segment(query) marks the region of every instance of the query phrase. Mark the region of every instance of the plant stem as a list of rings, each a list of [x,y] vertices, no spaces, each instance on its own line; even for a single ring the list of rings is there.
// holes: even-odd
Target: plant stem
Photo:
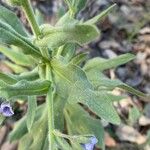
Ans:
[[[31,26],[33,32],[36,37],[38,37],[40,34],[40,30],[37,22],[35,18],[33,10],[29,1],[30,0],[22,0],[22,3],[21,3],[26,16]]]
[[[47,94],[46,100],[48,112],[48,134],[49,146],[49,150],[53,150],[54,148],[54,133],[53,135],[54,127],[54,117],[53,102],[53,98],[54,94],[53,89],[52,85],[53,87],[53,83],[49,89],[48,93]],[[51,81],[52,83],[52,76],[51,72],[50,68],[51,69],[49,64],[47,64],[46,67],[46,79]]]

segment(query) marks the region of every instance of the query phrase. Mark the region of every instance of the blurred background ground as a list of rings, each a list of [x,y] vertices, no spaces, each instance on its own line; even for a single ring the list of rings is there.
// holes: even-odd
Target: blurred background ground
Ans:
[[[106,58],[112,58],[125,53],[130,52],[136,54],[136,59],[133,61],[121,66],[114,70],[111,70],[105,73],[111,78],[118,78],[129,85],[146,93],[150,93],[150,0],[88,0],[87,5],[83,11],[78,15],[78,18],[86,20],[94,16],[114,3],[117,3],[117,7],[104,19],[98,23],[98,26],[101,31],[101,37],[92,43],[84,47],[80,50],[85,50],[90,52],[90,57],[100,56]],[[110,125],[105,122],[103,123],[106,129],[105,142],[108,150],[150,150],[150,102],[145,102],[144,100],[132,95],[125,94],[129,97],[115,105],[122,120],[122,124],[119,126]],[[44,17],[45,22],[55,24],[57,18],[63,14],[67,9],[64,4],[62,0],[37,0],[33,2],[33,7],[40,11],[40,15]],[[0,130],[0,150],[15,150],[17,145],[16,143],[11,145],[6,141],[7,134],[12,128],[14,121],[10,120],[6,120],[5,124]],[[26,20],[23,14],[19,9],[15,8],[14,10],[18,15],[27,28],[29,28]],[[0,63],[0,70],[7,72],[11,72],[11,68],[10,68],[2,63]],[[126,94],[119,90],[115,90],[114,93],[119,93]],[[5,59],[5,57],[0,54],[0,60]],[[24,106],[21,106],[20,111],[24,111]],[[1,0],[0,2],[2,5],[4,1]]]

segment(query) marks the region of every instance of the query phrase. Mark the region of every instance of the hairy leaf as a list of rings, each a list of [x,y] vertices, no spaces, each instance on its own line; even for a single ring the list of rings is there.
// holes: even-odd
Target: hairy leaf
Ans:
[[[85,64],[84,69],[86,71],[92,69],[92,68],[97,69],[101,71],[108,69],[110,69],[126,63],[134,59],[136,57],[132,54],[126,53],[128,54],[124,54],[119,56],[115,58],[109,59],[105,59],[98,57],[94,58],[90,60]]]
[[[85,61],[88,57],[88,53],[81,53],[77,54],[74,58],[73,56],[72,60],[69,62],[75,65],[79,65]]]
[[[112,90],[116,88],[117,87],[127,91],[130,93],[134,94],[145,99],[148,99],[148,95],[145,94],[135,89],[119,80],[116,79],[112,80],[108,78],[98,70],[94,68],[91,70],[87,70],[86,73],[87,76],[90,82],[91,82],[95,89],[100,90]]]
[[[32,150],[39,150],[43,149],[45,142],[46,138],[47,140],[48,133],[47,135],[48,131],[48,127],[47,122],[48,122],[47,117],[47,113],[44,113],[41,119],[37,121],[34,125],[32,130],[29,134],[32,136],[33,140],[33,141],[29,148],[27,149]],[[37,132],[37,129],[40,129],[40,132]]]
[[[85,22],[84,24],[96,24],[97,23],[111,11],[116,5],[117,4],[114,4],[112,5],[105,10],[100,13],[100,14]]]
[[[27,123],[27,117],[26,115],[18,121],[17,122],[14,127],[14,129],[10,132],[9,136],[9,140],[12,142],[18,140],[25,135],[28,131],[26,121]],[[38,106],[35,114],[35,118],[34,122],[36,122],[40,118],[44,111],[45,105],[40,105],[39,108]]]
[[[60,149],[68,150],[72,150],[72,148],[66,140],[62,138],[56,136],[55,138],[56,138],[57,147]]]
[[[12,49],[8,48],[4,46],[0,46],[0,52],[2,53],[14,62],[19,65],[26,66],[31,66],[31,64],[35,63],[27,56],[21,53],[19,53],[15,51]]]
[[[81,24],[79,25],[70,25],[63,27],[53,27],[49,28],[49,31],[45,31],[45,33],[43,29],[43,34],[45,35],[43,39],[37,41],[37,44],[40,46],[44,46],[48,45],[51,49],[57,48],[67,43],[73,43],[82,44],[90,42],[95,39],[95,38],[99,36],[99,32],[96,26],[86,25]]]
[[[99,91],[101,92],[95,91],[85,86],[85,83],[82,81],[77,81],[72,88],[69,95],[68,100],[69,103],[75,103],[79,102],[85,104],[87,106],[100,117],[114,124],[120,124],[120,119],[117,113],[112,104],[113,100],[114,102],[114,97],[110,94],[104,91]]]
[[[36,109],[37,107],[36,96],[29,96],[28,99],[28,104],[27,119],[27,123],[26,121],[27,125],[28,131],[30,131],[34,121],[35,117]]]
[[[28,36],[28,34],[24,27],[20,21],[14,13],[1,5],[0,6],[0,20],[2,20],[2,21],[7,23],[8,24],[13,28],[16,30],[14,31],[16,31],[20,34],[24,36]]]
[[[78,134],[76,133],[84,135],[85,134],[91,134],[95,135],[98,140],[97,146],[98,146],[103,149],[104,149],[104,129],[100,121],[100,120],[92,118],[83,108],[82,110],[82,107],[76,104],[72,105],[67,105],[66,109],[68,112],[70,118],[71,124],[69,124],[69,128],[72,129],[73,133],[74,134]]]
[[[39,150],[43,149],[44,145],[45,145],[45,141],[47,138],[47,119],[45,111],[41,118],[37,121],[35,123],[31,131],[24,136],[23,137],[19,142],[19,148],[17,149],[22,150],[27,150],[25,149],[31,150],[35,150],[33,149]],[[37,129],[39,129],[39,132],[37,132]]]
[[[16,79],[11,76],[11,75],[0,72],[0,80],[1,80],[8,84],[14,84],[18,81]]]
[[[50,82],[45,80],[46,81],[39,81],[41,80],[34,81],[30,81],[22,80],[18,82],[17,83],[12,85],[8,85],[4,87],[0,88],[0,92],[1,96],[5,97],[6,98],[10,98],[20,96],[38,95],[46,94],[49,88],[50,84]]]
[[[75,65],[71,64],[67,64],[62,61],[58,59],[54,58],[51,62],[53,69],[56,73],[59,76],[63,79],[65,79],[68,83],[73,84],[77,81],[80,80],[87,80],[87,78],[85,72],[81,70],[81,68]]]
[[[79,21],[70,16],[70,13],[68,12],[64,14],[58,21],[55,26],[57,27],[61,26],[65,26],[63,27],[70,25],[75,25],[79,23]]]
[[[17,65],[9,61],[2,61],[5,65],[9,67],[14,73],[19,74],[17,73],[27,72],[27,68]]]
[[[20,74],[21,75],[14,75],[12,76],[18,80],[18,81],[23,80],[31,81],[39,79],[38,69],[36,67],[35,69],[29,72],[25,72]]]
[[[54,116],[55,120],[54,118],[55,123],[55,128],[61,131],[63,131],[65,126],[64,125],[64,116],[63,111],[66,103],[66,99],[59,96],[60,95],[55,95],[54,100],[55,100],[54,103],[54,109],[55,115],[54,113],[55,117]]]
[[[56,59],[53,59],[51,63],[53,68],[57,74],[61,78],[67,82],[67,84],[66,85],[64,81],[64,86],[67,86],[69,95],[68,100],[68,102],[73,103],[77,103],[79,102],[84,104],[88,106],[91,110],[104,119],[105,119],[110,122],[117,124],[119,124],[120,121],[118,116],[115,110],[112,105],[112,102],[114,98],[111,97],[111,94],[105,93],[107,92],[103,93],[95,92],[92,85],[91,85],[86,76],[86,75],[82,69],[74,65],[70,64],[64,64],[63,62]],[[59,93],[62,95],[67,92],[63,92],[65,93]],[[111,111],[108,111],[108,107],[109,109]],[[67,71],[67,75],[66,73]]]
[[[5,23],[0,20],[0,44],[13,45],[17,46],[21,48],[24,54],[31,55],[34,57],[40,59],[38,58],[44,59],[40,53],[38,48],[31,43],[27,38],[25,38],[17,33],[12,27],[11,29],[11,26]]]

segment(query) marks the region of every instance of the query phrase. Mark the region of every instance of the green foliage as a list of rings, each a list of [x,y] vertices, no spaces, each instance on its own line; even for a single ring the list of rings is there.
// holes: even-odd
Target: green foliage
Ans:
[[[82,44],[87,43],[99,36],[99,32],[97,28],[96,27],[91,25],[75,24],[76,25],[61,27],[53,27],[43,28],[42,31],[45,36],[40,40],[37,41],[37,44],[42,47],[47,45],[48,47],[52,49],[57,48],[67,43],[76,43],[81,45]]]
[[[12,61],[18,65],[25,66],[31,66],[31,63],[34,63],[32,59],[29,58],[29,56],[27,56],[21,53],[22,52],[19,53],[16,51],[12,49],[2,46],[0,46],[0,52],[4,54],[6,56]]]
[[[27,119],[27,126],[29,133],[30,131],[30,130],[33,124],[35,116],[37,106],[36,97],[35,96],[31,96],[29,97],[28,98],[28,104]]]
[[[20,21],[17,17],[16,14],[15,14],[11,11],[10,11],[4,7],[2,6],[0,6],[0,21],[4,22],[9,25],[16,31],[23,36],[28,36],[28,34],[24,27]]]
[[[74,134],[82,134],[80,135],[88,134],[92,134],[96,136],[98,140],[98,146],[102,148],[103,150],[104,146],[104,130],[101,123],[99,119],[95,119],[90,116],[82,107],[76,104],[72,104],[74,105],[69,105],[66,107],[66,111],[69,113],[69,117],[68,119],[66,115],[66,120],[69,119],[70,119],[70,123],[69,123],[67,128],[69,128],[71,133]]]
[[[100,33],[95,24],[101,20],[109,11],[113,9],[115,5],[111,6],[97,16],[85,22],[76,19],[76,15],[84,6],[87,0],[65,0],[69,8],[68,12],[62,16],[54,26],[47,24],[43,24],[39,27],[31,7],[29,1],[23,0],[22,1],[12,0],[11,2],[17,5],[21,5],[30,24],[34,35],[29,35],[28,33],[14,13],[0,5],[0,51],[8,57],[13,62],[7,61],[4,62],[12,68],[13,68],[13,72],[18,74],[10,74],[0,73],[0,95],[13,103],[19,99],[23,100],[27,100],[28,106],[27,112],[16,124],[9,136],[9,140],[12,142],[18,140],[19,142],[18,150],[48,150],[46,149],[57,150],[61,149],[70,150],[74,149],[83,150],[82,144],[90,143],[89,138],[94,136],[99,140],[96,146],[105,149],[104,140],[104,129],[101,123],[101,119],[114,124],[120,124],[120,118],[113,105],[113,101],[120,101],[123,97],[112,94],[112,90],[118,87],[141,97],[147,97],[144,93],[140,92],[118,80],[112,80],[105,76],[103,71],[108,69],[115,68],[132,60],[136,57],[131,54],[125,54],[112,59],[95,58],[88,60],[87,53],[76,53],[78,46],[88,43],[99,37]],[[36,95],[46,95],[46,101],[43,105],[37,106]],[[131,120],[138,114],[136,109],[132,109],[130,116]],[[4,116],[0,121],[0,124],[5,118]],[[66,131],[67,135],[63,133]]]
[[[85,22],[85,24],[96,24],[97,23],[111,11],[116,5],[117,4],[114,4],[112,5],[108,8],[102,12],[98,15],[91,19]]]
[[[87,71],[91,69],[96,69],[100,71],[103,71],[104,70],[113,68],[126,63],[129,61],[134,59],[136,57],[132,54],[125,54],[120,56],[119,56],[115,58],[109,59],[104,59],[99,57],[95,58],[92,59],[88,61],[84,67],[84,70]]]
[[[30,81],[22,80],[16,83],[17,84],[10,85],[6,84],[6,85],[1,87],[0,85],[0,95],[5,98],[9,99],[13,97],[22,96],[39,95],[46,94],[50,86],[50,82],[45,80],[45,81],[40,80],[34,81]]]
[[[129,122],[132,126],[137,120],[138,120],[141,115],[140,111],[139,110],[136,106],[132,106],[134,107],[130,109],[129,114],[129,118],[128,116]]]

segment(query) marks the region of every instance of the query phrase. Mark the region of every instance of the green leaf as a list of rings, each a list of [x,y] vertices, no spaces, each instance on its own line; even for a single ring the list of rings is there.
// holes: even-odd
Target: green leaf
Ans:
[[[30,42],[29,39],[25,38],[17,33],[11,26],[3,22],[2,23],[0,19],[0,44],[13,45],[17,46],[21,48],[24,54],[31,55],[37,59],[37,58],[46,59],[44,58],[43,58],[39,51],[39,49]]]
[[[65,134],[61,132],[58,130],[54,130],[53,133],[55,136],[60,137],[65,139],[69,139],[67,140],[77,143],[88,143],[89,142],[89,138],[94,136],[93,135],[93,134],[78,135],[71,135]]]
[[[7,23],[8,24],[13,28],[14,28],[14,30],[18,32],[20,34],[24,36],[28,36],[28,34],[24,27],[20,21],[15,14],[11,11],[7,9],[1,5],[0,6],[0,20],[2,20],[2,21]]]
[[[57,147],[60,149],[68,150],[72,150],[72,148],[66,140],[62,138],[56,136],[55,138],[56,138]]]
[[[27,119],[27,123],[26,121],[27,125],[28,131],[30,131],[32,127],[35,117],[36,109],[37,107],[36,96],[29,96],[28,99],[28,104]]]
[[[10,142],[18,140],[21,138],[28,132],[26,124],[26,116],[25,116],[17,122],[14,127],[14,129],[10,132],[9,137]]]
[[[129,115],[128,119],[130,124],[132,125],[138,120],[141,115],[141,114],[138,108],[134,105],[133,108],[132,107],[129,111]]]
[[[32,143],[28,149],[29,150],[39,150],[43,149],[45,142],[46,138],[47,140],[48,133],[47,135],[48,131],[48,127],[47,123],[48,121],[47,117],[47,113],[44,113],[41,119],[36,122],[33,127],[32,131],[29,133],[32,137],[33,141]],[[37,132],[37,129],[40,129],[40,132]]]
[[[63,92],[58,91],[56,87],[56,91],[61,93],[59,93],[62,98],[64,94],[69,93],[68,102],[72,103],[76,103],[80,102],[86,105],[94,112],[101,117],[112,123],[119,124],[120,121],[118,116],[112,105],[112,101],[114,100],[114,96],[113,98],[111,97],[112,95],[105,92],[106,93],[99,93],[94,91],[93,87],[88,80],[85,73],[81,68],[71,64],[66,64],[61,61],[60,61],[57,59],[53,59],[51,62],[53,69],[58,76],[65,81],[62,85],[65,87]],[[106,110],[109,108],[110,111]],[[60,85],[60,90],[61,88],[61,86]],[[65,89],[66,88],[67,86],[67,89]],[[66,73],[67,71],[67,75]]]
[[[85,73],[81,68],[77,66],[72,64],[68,64],[58,59],[54,58],[53,58],[51,62],[51,64],[53,68],[53,69],[58,76],[66,81],[71,84],[73,84],[77,81],[82,80],[87,80],[86,74]]]
[[[70,25],[63,27],[51,27],[50,26],[49,31],[44,32],[44,28],[43,31],[42,31],[45,36],[41,39],[36,42],[38,46],[44,46],[48,45],[48,47],[53,49],[56,48],[57,48],[67,43],[76,43],[81,45],[82,44],[87,43],[92,41],[97,37],[99,36],[99,32],[96,26],[86,25],[81,24],[79,25]]]
[[[73,14],[73,15],[77,13],[84,8],[85,4],[86,4],[87,0],[74,0],[68,1],[70,0],[65,0],[65,1],[69,8],[71,15]]]
[[[64,45],[62,49],[61,55],[64,57],[65,57],[66,61],[68,61],[68,62],[72,59],[76,52],[76,46],[77,48],[76,44],[70,43],[68,43]]]
[[[98,146],[103,149],[104,149],[105,145],[104,140],[104,129],[100,121],[100,120],[92,118],[82,107],[76,104],[72,105],[67,105],[66,110],[68,111],[71,122],[71,124],[69,125],[72,130],[73,132],[74,130],[73,134],[82,134],[80,135],[87,134],[93,134],[98,140],[97,146]]]
[[[14,75],[12,76],[18,80],[18,81],[23,80],[31,81],[39,79],[38,69],[36,67],[35,69],[29,72],[24,72],[19,75]]]
[[[0,52],[2,53],[15,63],[22,66],[31,66],[32,63],[33,65],[33,61],[27,56],[21,53],[19,53],[15,51],[12,49],[8,48],[4,46],[0,46]]]
[[[19,144],[18,149],[20,150],[24,150],[29,149],[29,147],[33,141],[33,139],[31,135],[27,134],[26,135],[22,137],[19,141]]]
[[[25,114],[25,116],[15,123],[14,129],[10,132],[9,137],[10,142],[17,141],[15,140],[20,140],[28,131],[26,121],[27,123],[27,117]],[[38,106],[35,114],[35,118],[34,122],[36,122],[38,119],[39,121],[39,119],[43,113],[45,109],[44,110],[45,106],[46,105],[40,105],[39,108]]]
[[[62,98],[65,93],[69,93],[68,102],[72,103],[76,103],[80,102],[86,105],[94,112],[101,117],[112,123],[119,124],[120,121],[118,116],[115,110],[112,105],[112,101],[114,100],[114,97],[111,97],[112,95],[105,92],[106,93],[95,92],[92,85],[90,83],[87,78],[85,73],[81,68],[71,64],[65,64],[64,62],[60,61],[57,59],[53,59],[51,62],[53,69],[58,76],[65,81],[62,85],[65,87],[67,87],[67,91],[64,87],[63,89],[65,89],[64,92],[62,92],[58,91],[56,87],[56,92],[60,92],[61,93],[59,93]],[[111,111],[108,111],[108,107],[109,109]],[[60,85],[60,90],[61,88],[61,86]],[[67,71],[67,75],[66,73]]]
[[[110,94],[104,91],[99,91],[101,92],[95,91],[85,86],[85,83],[82,81],[77,81],[72,88],[69,94],[68,101],[70,103],[78,103],[76,102],[82,103],[89,107],[89,109],[90,109],[100,117],[107,121],[112,123],[115,124],[120,124],[120,119],[116,111],[113,106],[112,102],[114,101],[114,97]]]
[[[10,68],[14,73],[19,74],[17,73],[27,72],[27,69],[23,67],[10,62],[11,61],[1,61]]]
[[[55,114],[54,112],[55,118],[54,116],[55,120],[54,118],[55,124],[55,128],[61,131],[63,131],[65,126],[64,125],[64,116],[63,111],[66,103],[66,99],[59,96],[60,95],[55,95],[54,100],[55,100],[54,103],[54,110]]]
[[[71,59],[70,63],[71,63],[75,65],[79,65],[85,61],[85,59],[86,61],[88,57],[88,53],[80,53],[78,54],[74,57]]]
[[[100,13],[100,14],[85,22],[84,24],[89,24],[90,25],[98,23],[101,19],[107,15],[116,5],[117,4],[114,4],[112,5],[105,10]]]
[[[75,0],[74,1],[76,8],[77,12],[78,12],[84,8],[87,2],[87,0],[76,0],[78,1]]]
[[[85,71],[95,68],[93,69],[97,69],[101,71],[113,68],[126,63],[134,59],[136,57],[132,54],[128,53],[126,54],[124,54],[119,56],[115,58],[109,59],[105,59],[98,57],[94,58],[90,60],[85,64],[84,69]]]
[[[31,131],[28,133],[22,138],[21,139],[19,142],[19,148],[17,149],[22,150],[27,150],[25,149],[31,150],[35,150],[33,149],[39,150],[43,149],[44,145],[45,147],[45,142],[47,138],[47,131],[48,133],[47,129],[48,125],[47,127],[47,116],[46,118],[47,114],[46,116],[47,112],[46,114],[45,111],[41,118],[37,121],[35,123]],[[39,129],[39,132],[36,131]]]
[[[95,89],[100,90],[112,90],[116,88],[117,87],[127,91],[130,93],[134,94],[140,97],[141,97],[146,100],[146,99],[148,100],[149,99],[148,96],[150,95],[147,95],[129,86],[121,81],[116,79],[112,80],[107,77],[98,70],[95,67],[94,69],[88,70],[87,69],[86,74],[87,76],[89,81],[91,82]]]
[[[10,98],[20,96],[24,96],[37,95],[41,95],[46,94],[49,88],[50,84],[50,82],[46,80],[44,81],[40,80],[34,81],[30,81],[22,80],[18,82],[17,83],[12,85],[8,85],[4,87],[0,88],[0,92],[1,96],[2,96],[9,99]]]
[[[8,84],[14,84],[18,81],[17,80],[8,74],[7,74],[0,72],[0,80],[1,80]]]
[[[73,12],[73,15],[83,9],[86,4],[87,0],[65,0],[65,1],[69,8],[71,15]]]
[[[62,26],[64,27],[70,25],[75,25],[79,23],[79,21],[70,16],[70,13],[68,12],[64,14],[58,21],[55,26],[57,27]]]

